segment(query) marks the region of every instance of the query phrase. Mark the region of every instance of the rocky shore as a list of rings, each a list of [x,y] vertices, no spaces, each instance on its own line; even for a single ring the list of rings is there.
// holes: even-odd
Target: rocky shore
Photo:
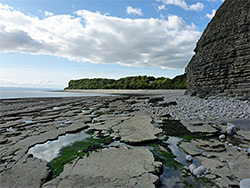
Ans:
[[[61,98],[1,99],[0,134],[0,187],[33,187],[53,188],[61,187],[166,187],[172,183],[177,187],[236,187],[245,184],[249,186],[250,159],[249,155],[250,139],[250,106],[249,101],[244,101],[231,98],[214,98],[202,99],[195,97],[186,96],[181,93],[161,95],[137,95],[115,96],[89,97]],[[83,131],[89,134],[89,138],[72,145],[60,152],[54,160],[48,162],[40,159],[28,152],[31,147],[48,141],[56,140],[60,136],[69,133],[75,133]],[[178,138],[178,142],[174,144],[181,152],[184,157],[174,151],[170,143],[171,138]],[[172,173],[171,178],[166,176]]]

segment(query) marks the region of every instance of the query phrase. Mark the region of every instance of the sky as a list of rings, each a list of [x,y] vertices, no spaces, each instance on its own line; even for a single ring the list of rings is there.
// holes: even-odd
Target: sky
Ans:
[[[223,2],[223,0],[0,0],[0,87],[28,87],[51,88],[65,88],[71,79],[92,78],[110,78],[117,79],[128,76],[148,75],[148,76],[173,78],[177,75],[183,74],[186,66],[194,54],[193,50],[203,31]]]

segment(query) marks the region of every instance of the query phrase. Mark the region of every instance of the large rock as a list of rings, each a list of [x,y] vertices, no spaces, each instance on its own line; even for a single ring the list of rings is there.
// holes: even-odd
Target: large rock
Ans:
[[[218,132],[218,130],[212,126],[214,125],[209,123],[199,121],[189,120],[181,120],[181,122],[190,132],[195,133],[210,133],[214,134]]]
[[[250,186],[250,178],[246,178],[242,180],[241,179],[239,186],[240,184],[240,188],[249,188]]]
[[[201,166],[197,167],[197,168],[193,170],[193,174],[198,177],[203,176],[201,175],[205,175],[203,174],[207,171],[206,170],[203,166]]]
[[[64,170],[59,177],[45,184],[42,188],[62,187],[62,185],[73,185],[76,187],[110,187],[128,187],[155,187],[154,184],[160,179],[152,173],[156,173],[159,166],[159,162],[155,162],[153,155],[149,150],[145,149],[129,149],[125,147],[116,148],[112,147],[110,148],[104,149],[98,152],[92,152],[89,156],[82,159],[78,159],[73,162],[73,164],[69,164],[65,165]],[[91,181],[92,185],[90,186],[90,177],[97,181]],[[84,181],[84,179],[89,180],[89,181]],[[83,181],[79,181],[80,178]]]
[[[155,128],[152,123],[151,125],[152,120],[150,116],[146,112],[140,111],[139,112],[135,112],[133,117],[127,120],[126,120],[117,126],[113,126],[114,131],[119,132],[119,133],[121,137],[121,141],[132,144],[136,144],[140,143],[145,142],[156,140],[159,139],[155,136],[163,131],[159,128]]]
[[[39,188],[41,184],[45,181],[49,174],[49,171],[47,166],[47,162],[41,160],[36,158],[30,157],[26,155],[19,160],[15,163],[9,163],[8,165],[9,169],[5,169],[0,175],[0,187],[7,188],[7,187],[20,188]]]
[[[250,95],[250,63],[249,65],[250,57],[250,0],[226,0],[216,13],[214,17],[205,30],[197,44],[195,50],[195,54],[186,68],[187,76],[187,94],[198,95],[201,97],[208,95],[217,95],[215,94],[235,96],[236,95],[243,97],[241,98],[249,99]]]
[[[235,125],[231,123],[227,123],[227,127],[228,125],[226,132],[227,130],[227,135],[234,135],[232,134],[236,133],[236,129]]]

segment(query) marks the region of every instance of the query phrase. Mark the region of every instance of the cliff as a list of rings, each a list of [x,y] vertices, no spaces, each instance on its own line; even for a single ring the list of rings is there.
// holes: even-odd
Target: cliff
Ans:
[[[197,44],[195,50],[195,54],[186,68],[187,78],[187,94],[196,95],[202,97],[214,95],[229,96],[237,96],[245,99],[250,97],[250,0],[225,0],[225,1],[216,13],[216,14],[205,30]]]

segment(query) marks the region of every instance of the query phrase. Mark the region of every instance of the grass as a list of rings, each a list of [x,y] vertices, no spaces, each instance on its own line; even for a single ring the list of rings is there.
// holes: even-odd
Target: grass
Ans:
[[[59,156],[54,159],[50,162],[49,161],[48,165],[52,172],[53,173],[53,177],[57,177],[63,170],[65,164],[70,163],[72,163],[73,160],[78,157],[87,156],[91,153],[90,152],[94,151],[103,147],[103,145],[108,144],[112,142],[112,138],[111,137],[98,139],[93,139],[95,138],[91,137],[86,139],[85,140],[76,142],[69,146],[67,146],[61,149],[59,153]]]

